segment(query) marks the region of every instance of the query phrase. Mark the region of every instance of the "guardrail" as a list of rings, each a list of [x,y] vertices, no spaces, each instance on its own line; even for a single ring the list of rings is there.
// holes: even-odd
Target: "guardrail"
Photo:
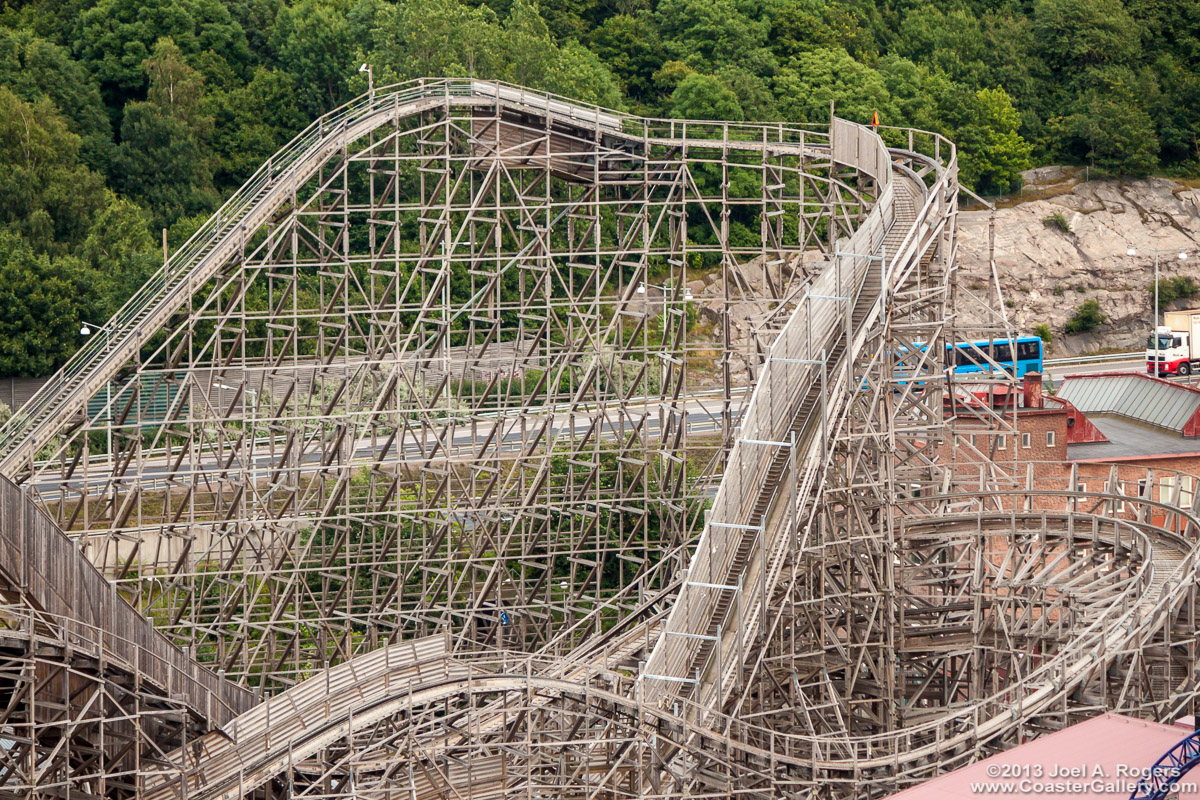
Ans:
[[[1055,359],[1045,359],[1043,363],[1045,367],[1055,367],[1104,363],[1117,363],[1131,361],[1141,361],[1145,356],[1144,350],[1124,353],[1116,353],[1088,356],[1071,357]]]

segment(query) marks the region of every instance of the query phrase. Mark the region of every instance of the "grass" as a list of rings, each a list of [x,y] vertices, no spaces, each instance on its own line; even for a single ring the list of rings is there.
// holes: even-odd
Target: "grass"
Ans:
[[[1056,212],[1042,219],[1045,227],[1056,228],[1065,233],[1071,233],[1070,223],[1062,212]]]

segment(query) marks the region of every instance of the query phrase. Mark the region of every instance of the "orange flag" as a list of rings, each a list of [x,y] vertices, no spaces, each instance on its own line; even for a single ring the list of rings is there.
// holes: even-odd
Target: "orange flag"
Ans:
[[[880,124],[879,116],[877,111],[874,111],[873,114],[872,119],[870,124],[873,126],[878,127]]]

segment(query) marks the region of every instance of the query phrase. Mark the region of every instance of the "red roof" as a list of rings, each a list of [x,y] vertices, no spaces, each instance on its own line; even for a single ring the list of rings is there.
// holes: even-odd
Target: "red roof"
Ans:
[[[1012,798],[1070,798],[1076,800],[1087,798],[1128,798],[1135,787],[1139,776],[1175,744],[1191,732],[1192,724],[1168,725],[1140,720],[1117,714],[1103,714],[889,796],[889,800],[943,800],[997,796]],[[1180,779],[1180,800],[1200,800],[1200,767]]]

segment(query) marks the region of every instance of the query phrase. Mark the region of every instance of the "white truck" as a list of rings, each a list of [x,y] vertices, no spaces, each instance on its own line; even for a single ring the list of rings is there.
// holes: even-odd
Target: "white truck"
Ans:
[[[1146,355],[1147,373],[1161,375],[1188,375],[1200,368],[1200,347],[1196,344],[1200,339],[1200,309],[1165,312],[1163,325],[1157,326],[1155,334],[1148,338]]]

